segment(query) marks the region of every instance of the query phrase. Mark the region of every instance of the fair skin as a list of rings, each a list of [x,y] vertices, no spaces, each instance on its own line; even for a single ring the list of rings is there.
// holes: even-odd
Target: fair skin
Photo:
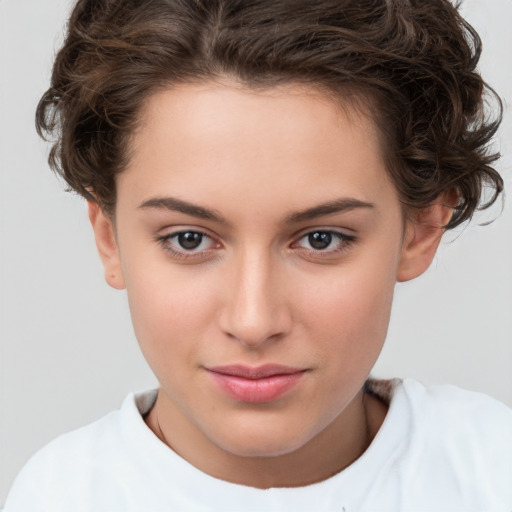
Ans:
[[[364,452],[383,422],[387,408],[374,397],[365,395],[361,389],[384,343],[395,283],[419,276],[430,265],[450,211],[439,203],[405,221],[402,206],[386,171],[378,133],[370,118],[346,104],[343,109],[314,90],[295,85],[255,92],[234,84],[208,83],[182,86],[154,94],[144,106],[127,168],[118,177],[115,222],[93,203],[88,206],[108,284],[127,291],[134,326],[142,351],[160,383],[157,401],[145,421],[158,437],[193,465],[216,478],[257,487],[298,486],[322,480],[348,466]]]

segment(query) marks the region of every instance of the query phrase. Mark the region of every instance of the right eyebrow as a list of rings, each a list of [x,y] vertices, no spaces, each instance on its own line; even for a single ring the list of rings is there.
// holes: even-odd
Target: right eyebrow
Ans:
[[[204,220],[210,220],[225,224],[228,222],[220,214],[212,210],[172,197],[155,197],[146,200],[141,203],[138,208],[144,209],[148,209],[152,208],[156,209],[172,211],[183,213]]]

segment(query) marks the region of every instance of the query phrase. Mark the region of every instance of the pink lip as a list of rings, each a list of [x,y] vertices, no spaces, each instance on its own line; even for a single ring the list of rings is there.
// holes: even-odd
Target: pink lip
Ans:
[[[252,367],[237,365],[218,366],[206,368],[216,385],[228,396],[238,401],[253,403],[264,403],[276,400],[284,395],[296,385],[303,376],[306,370],[280,365],[269,364],[258,367]]]

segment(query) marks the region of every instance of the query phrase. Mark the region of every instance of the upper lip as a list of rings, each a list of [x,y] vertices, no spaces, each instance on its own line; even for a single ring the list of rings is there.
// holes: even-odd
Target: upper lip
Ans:
[[[281,375],[289,375],[304,372],[304,369],[282,365],[276,364],[266,364],[261,366],[255,367],[240,365],[230,365],[207,367],[208,371],[225,375],[254,380],[266,378]]]

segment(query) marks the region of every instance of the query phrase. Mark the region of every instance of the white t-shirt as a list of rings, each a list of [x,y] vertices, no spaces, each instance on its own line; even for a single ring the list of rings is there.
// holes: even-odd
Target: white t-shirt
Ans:
[[[415,380],[371,381],[372,391],[380,396],[391,395],[389,412],[375,439],[363,455],[345,470],[322,482],[302,487],[260,489],[229,483],[207,475],[185,461],[159,440],[143,421],[142,415],[150,409],[156,397],[156,391],[128,396],[120,409],[85,427],[61,436],[39,451],[27,464],[16,479],[5,505],[5,512],[110,512],[233,511],[240,512],[301,511],[314,512],[331,511],[342,512],[371,511],[385,512],[460,511],[512,512],[512,410],[486,396],[449,386],[425,387]]]

